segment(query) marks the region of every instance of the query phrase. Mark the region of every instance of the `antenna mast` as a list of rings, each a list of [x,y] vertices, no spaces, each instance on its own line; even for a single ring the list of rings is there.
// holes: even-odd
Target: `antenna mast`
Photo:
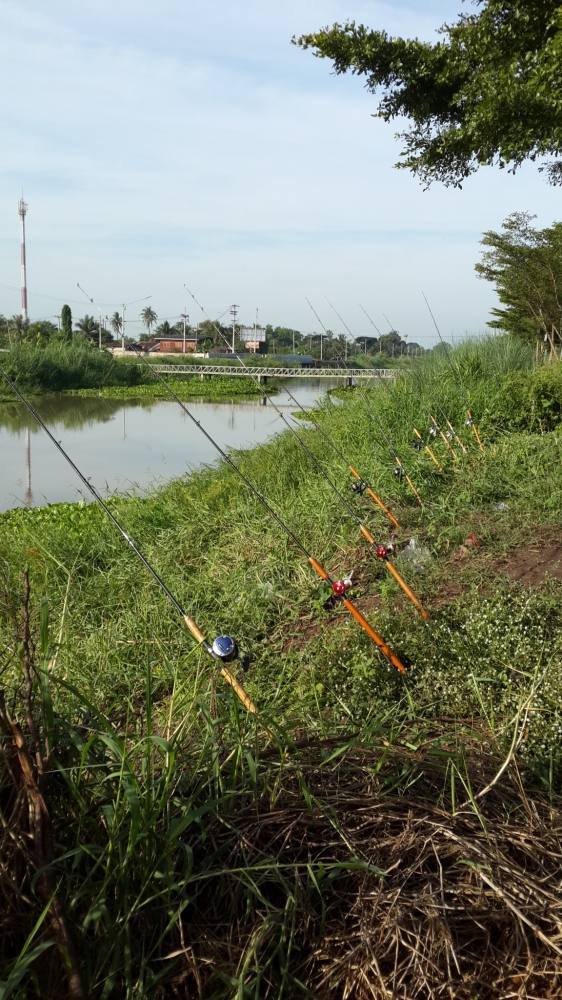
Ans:
[[[236,304],[232,304],[230,308],[230,312],[232,321],[232,353],[235,354],[235,339],[236,325],[239,306]]]
[[[28,207],[22,196],[18,203],[18,211],[21,221],[21,312],[24,323],[28,323],[27,277],[26,276],[26,248],[25,225],[25,218]]]

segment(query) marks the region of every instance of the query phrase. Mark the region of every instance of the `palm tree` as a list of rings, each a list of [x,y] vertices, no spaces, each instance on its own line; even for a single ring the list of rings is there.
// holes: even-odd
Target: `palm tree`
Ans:
[[[156,333],[161,337],[165,337],[171,335],[175,332],[168,321],[164,320],[157,328]]]
[[[157,314],[151,306],[146,306],[141,312],[141,318],[145,326],[146,326],[149,337],[150,337],[152,325],[157,321]]]
[[[110,324],[116,337],[119,337],[122,327],[122,318],[118,312],[116,311],[113,315],[110,320]]]
[[[76,328],[85,336],[91,339],[98,335],[98,324],[94,317],[87,314],[84,317],[76,322]]]

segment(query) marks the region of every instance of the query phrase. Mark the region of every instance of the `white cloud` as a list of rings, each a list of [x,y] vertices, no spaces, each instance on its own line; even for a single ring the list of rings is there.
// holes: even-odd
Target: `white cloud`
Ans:
[[[491,300],[490,290],[472,274],[481,230],[498,226],[508,211],[528,207],[549,222],[555,212],[555,194],[530,167],[514,178],[489,170],[470,180],[462,192],[434,188],[424,193],[409,174],[392,169],[400,151],[391,127],[370,118],[375,103],[356,79],[334,78],[328,65],[289,45],[291,34],[350,17],[397,32],[430,36],[442,20],[454,18],[458,3],[450,0],[419,5],[309,0],[305,12],[296,0],[278,4],[165,0],[162,4],[52,1],[47,8],[36,0],[23,5],[5,0],[0,56],[0,107],[3,123],[0,213],[0,310],[13,313],[18,307],[18,225],[15,205],[22,183],[30,206],[28,221],[30,306],[33,315],[50,313],[58,300],[74,298],[77,279],[103,302],[117,302],[151,292],[160,315],[176,315],[183,307],[183,283],[188,275],[213,311],[235,298],[251,313],[258,303],[265,319],[309,328],[311,320],[302,296],[330,294],[352,313],[358,301],[369,299],[422,339],[432,339],[431,323],[420,317],[419,285],[426,286],[446,330],[482,329]]]

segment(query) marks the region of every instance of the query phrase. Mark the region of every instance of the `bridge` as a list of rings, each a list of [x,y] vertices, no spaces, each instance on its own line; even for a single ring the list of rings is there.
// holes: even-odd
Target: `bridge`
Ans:
[[[301,368],[264,366],[210,365],[152,364],[161,373],[180,375],[194,375],[203,378],[207,376],[225,376],[248,377],[255,379],[264,384],[268,378],[277,378],[281,379],[292,378],[303,379],[318,378],[345,379],[349,385],[358,380],[371,381],[378,378],[391,379],[397,377],[398,369],[352,368]]]

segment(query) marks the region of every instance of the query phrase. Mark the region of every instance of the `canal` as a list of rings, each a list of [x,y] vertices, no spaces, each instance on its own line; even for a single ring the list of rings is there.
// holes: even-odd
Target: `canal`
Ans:
[[[166,401],[124,400],[59,396],[42,396],[33,402],[56,437],[104,496],[120,493],[141,495],[177,477],[218,460],[218,454],[175,402]],[[0,403],[0,511],[20,506],[32,507],[63,501],[91,500],[90,495],[32,417],[20,403]],[[285,427],[271,404],[258,399],[232,402],[213,402],[193,400],[186,404],[196,417],[224,448],[248,448],[267,440]],[[332,384],[330,379],[291,380],[289,387],[293,395],[306,407],[313,405]],[[272,397],[287,416],[297,408],[282,389]]]

